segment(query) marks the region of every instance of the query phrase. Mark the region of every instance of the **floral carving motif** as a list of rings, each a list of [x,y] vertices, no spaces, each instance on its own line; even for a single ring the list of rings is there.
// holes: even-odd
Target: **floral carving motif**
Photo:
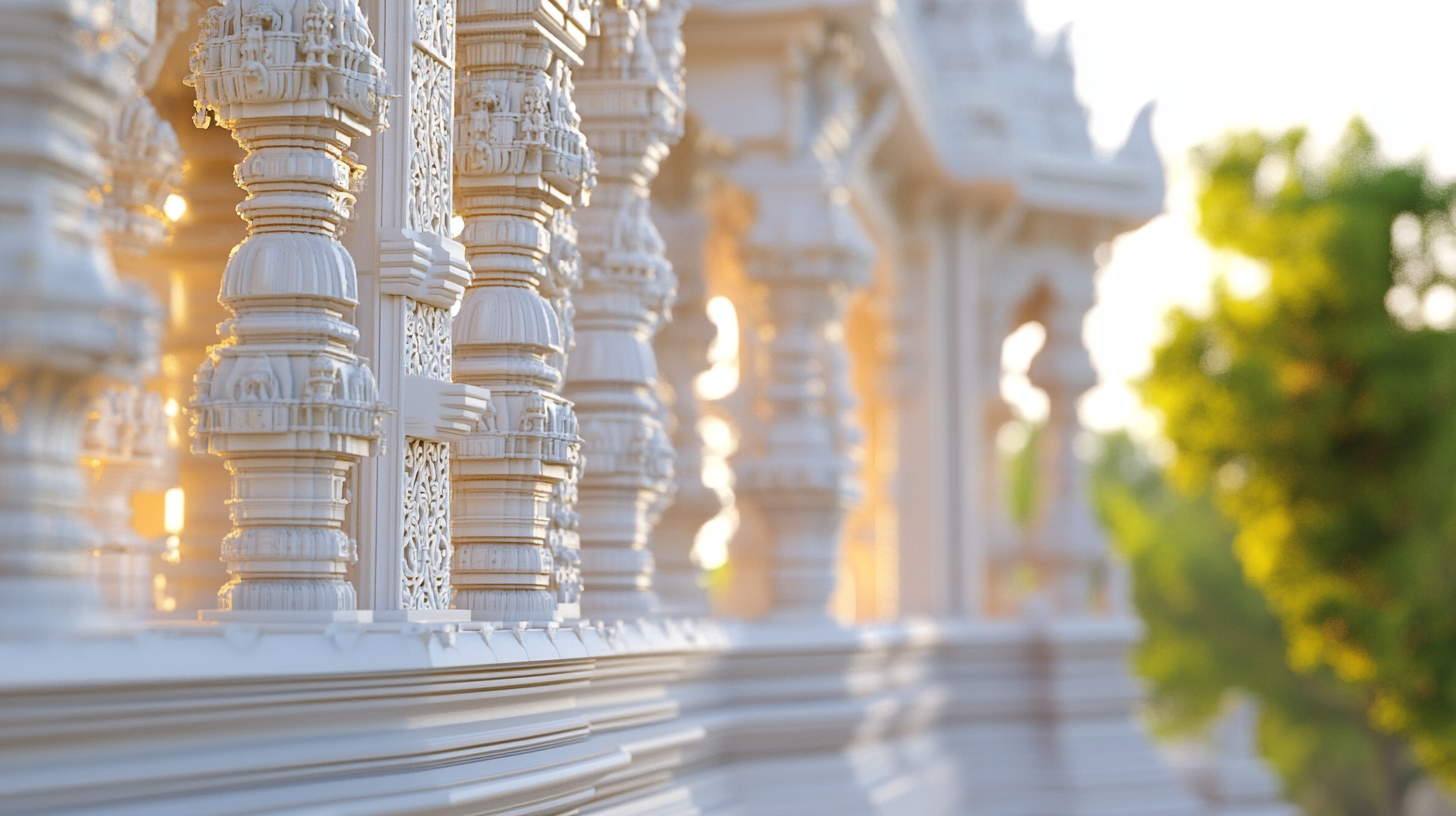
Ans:
[[[412,438],[407,441],[405,452],[405,471],[403,557],[401,594],[404,609],[448,609],[451,601],[450,572],[451,554],[449,513],[450,469],[448,444]]]
[[[428,48],[446,61],[453,61],[455,44],[455,23],[456,17],[454,0],[418,0],[415,7],[415,39],[418,47]]]
[[[452,211],[452,137],[454,90],[454,0],[437,2],[418,2],[415,14],[416,37],[410,56],[412,144],[410,158],[411,199],[407,216],[409,229],[446,236]]]
[[[452,371],[451,323],[449,311],[405,298],[405,373],[447,381],[451,379]]]

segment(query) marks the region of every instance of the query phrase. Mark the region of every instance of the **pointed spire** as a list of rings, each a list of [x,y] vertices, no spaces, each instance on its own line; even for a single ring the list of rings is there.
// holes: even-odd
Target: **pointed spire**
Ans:
[[[1161,158],[1156,147],[1152,131],[1151,121],[1157,105],[1156,100],[1147,102],[1139,112],[1122,147],[1118,151],[1114,160],[1118,164],[1151,166],[1161,169]]]

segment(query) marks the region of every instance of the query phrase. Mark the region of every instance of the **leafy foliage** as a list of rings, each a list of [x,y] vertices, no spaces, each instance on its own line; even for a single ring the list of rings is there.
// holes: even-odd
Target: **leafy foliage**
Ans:
[[[1211,487],[1216,506],[1236,524],[1234,549],[1249,581],[1261,591],[1284,628],[1290,663],[1313,680],[1327,666],[1340,680],[1364,690],[1375,725],[1411,736],[1423,763],[1451,783],[1456,782],[1456,409],[1456,335],[1417,325],[1412,309],[1387,309],[1448,286],[1435,275],[1452,240],[1451,189],[1434,183],[1423,163],[1392,164],[1380,158],[1373,136],[1356,120],[1328,161],[1311,161],[1297,129],[1275,139],[1253,133],[1234,134],[1196,154],[1203,176],[1200,232],[1211,246],[1266,265],[1269,285],[1257,295],[1242,298],[1219,286],[1207,316],[1178,310],[1143,388],[1144,400],[1163,414],[1165,433],[1177,452],[1170,475],[1185,488]]]
[[[1166,735],[1201,734],[1217,715],[1229,692],[1239,688],[1256,696],[1261,706],[1261,746],[1281,775],[1292,799],[1308,816],[1372,816],[1398,813],[1397,805],[1415,774],[1403,741],[1374,731],[1365,721],[1365,695],[1326,670],[1301,675],[1288,666],[1282,629],[1260,593],[1246,582],[1232,548],[1236,530],[1232,522],[1215,508],[1206,490],[1190,492],[1174,489],[1123,433],[1103,438],[1103,452],[1092,470],[1090,482],[1098,514],[1133,573],[1136,605],[1147,630],[1137,656],[1139,672],[1150,684],[1150,711],[1155,727]]]

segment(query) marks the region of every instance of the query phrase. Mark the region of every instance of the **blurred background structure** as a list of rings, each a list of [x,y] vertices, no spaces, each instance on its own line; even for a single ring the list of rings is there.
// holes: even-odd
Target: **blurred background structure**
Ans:
[[[1164,208],[1167,185],[1147,103],[1110,150],[1097,147],[1079,96],[1070,37],[1040,37],[1027,14],[1055,17],[1055,4],[978,0],[0,0],[0,374],[0,813],[201,813],[1036,816],[1439,813],[1453,761],[1443,534],[1453,526],[1442,471],[1455,356],[1426,324],[1455,253],[1449,194],[1421,165],[1388,163],[1358,122],[1322,161],[1300,135],[1232,135],[1199,151],[1189,172],[1207,243],[1251,269],[1262,286],[1216,288],[1209,309],[1175,312],[1134,394],[1107,397],[1084,335],[1102,269]]]

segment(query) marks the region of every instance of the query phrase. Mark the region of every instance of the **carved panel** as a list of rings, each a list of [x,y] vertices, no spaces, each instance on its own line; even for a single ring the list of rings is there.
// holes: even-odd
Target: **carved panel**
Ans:
[[[449,511],[450,501],[450,465],[448,444],[410,438],[405,446],[405,469],[403,559],[401,595],[404,609],[449,609],[451,599],[450,576],[451,553]]]
[[[410,57],[412,143],[410,157],[411,198],[407,216],[409,229],[447,236],[452,208],[452,153],[451,138],[454,90],[454,0],[421,1],[415,9],[415,38]]]
[[[445,61],[453,62],[455,42],[455,0],[417,0],[415,8],[415,38],[417,48],[428,48]]]
[[[405,297],[405,373],[449,381],[452,377],[451,360],[452,355],[451,334],[451,322],[448,310],[417,302]]]

